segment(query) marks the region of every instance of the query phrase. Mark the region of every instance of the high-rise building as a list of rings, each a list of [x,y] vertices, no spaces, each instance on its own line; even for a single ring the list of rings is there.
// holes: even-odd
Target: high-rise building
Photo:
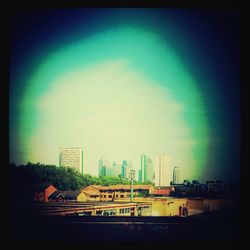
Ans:
[[[101,157],[101,158],[99,161],[99,177],[102,176],[121,176],[121,178],[128,179],[130,171],[132,168],[132,163],[129,161],[124,160],[122,161],[113,161],[113,163],[109,165],[109,161],[103,157]]]
[[[147,159],[146,155],[142,154],[141,157],[141,164],[140,173],[140,177],[139,181],[142,182],[144,182],[147,176],[147,168],[146,170],[147,166]]]
[[[141,169],[139,169],[138,174],[138,181],[141,182],[142,182],[142,173]]]
[[[107,176],[107,172],[109,167],[109,161],[102,156],[100,160],[99,161],[99,177],[103,176]]]
[[[127,161],[125,160],[123,160],[122,165],[122,172],[121,176],[124,180],[125,178],[127,166]]]
[[[122,162],[120,161],[115,161],[111,164],[113,165],[108,166],[106,169],[106,175],[109,176],[117,176],[121,175],[122,177]]]
[[[147,162],[147,166],[148,170],[147,179],[145,180],[151,181],[153,184],[155,179],[155,175],[152,159],[150,158],[148,158]]]
[[[172,171],[170,165],[170,159],[168,155],[166,154],[159,154],[161,155],[157,155],[156,159],[155,178],[155,185],[158,186],[169,186],[172,178]]]
[[[122,166],[123,162],[121,161],[115,161],[113,162],[114,174],[116,176],[122,176]]]
[[[139,180],[140,182],[151,181],[153,182],[154,180],[154,172],[152,160],[150,158],[143,154],[142,156],[141,154],[141,167],[139,171]]]
[[[126,165],[124,165],[124,177],[122,176],[124,179],[129,179],[129,176],[131,171],[133,167],[133,166],[132,162],[128,161],[124,161],[126,162]]]
[[[180,184],[180,171],[179,167],[175,166],[173,170],[173,184]]]
[[[77,170],[82,174],[83,174],[84,160],[84,149],[81,147],[74,147],[70,148],[60,148],[59,161],[59,166],[66,167],[71,167]]]

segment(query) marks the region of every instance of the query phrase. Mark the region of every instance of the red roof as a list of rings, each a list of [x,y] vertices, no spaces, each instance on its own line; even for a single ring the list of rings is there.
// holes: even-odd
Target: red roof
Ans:
[[[150,193],[153,195],[169,195],[171,190],[172,189],[161,189],[159,190],[154,190]]]

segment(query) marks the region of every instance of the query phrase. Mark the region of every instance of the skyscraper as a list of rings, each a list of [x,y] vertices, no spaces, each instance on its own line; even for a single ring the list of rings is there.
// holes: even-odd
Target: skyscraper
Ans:
[[[125,179],[126,171],[127,164],[126,160],[123,160],[122,165],[122,172],[121,177]]]
[[[146,181],[147,180],[150,181],[153,183],[154,183],[155,175],[153,164],[152,159],[150,158],[148,158],[147,163],[148,172]]]
[[[170,182],[172,178],[172,172],[170,166],[170,159],[168,155],[166,154],[161,154],[156,156],[156,160],[155,177],[155,185],[158,186],[166,186],[170,185]]]
[[[122,176],[122,168],[123,162],[121,161],[115,161],[114,160],[113,165],[114,176]]]
[[[141,164],[140,173],[140,177],[139,181],[142,182],[144,182],[147,177],[147,159],[146,155],[142,154],[141,157]]]
[[[142,175],[141,171],[142,173],[141,169],[139,169],[138,174],[138,181],[141,182],[142,182]]]
[[[133,169],[133,165],[131,161],[126,161],[127,163],[125,171],[125,179],[129,179],[130,174],[132,169]]]
[[[142,154],[141,157],[141,167],[139,171],[139,181],[142,182],[149,181],[153,182],[154,178],[154,172],[152,160],[148,157],[146,155]]]
[[[180,171],[179,167],[175,166],[173,170],[173,184],[180,184]]]
[[[117,176],[121,175],[122,177],[122,164],[124,164],[120,161],[113,161],[113,163],[107,166],[106,167],[106,176]]]
[[[73,147],[71,148],[60,148],[59,161],[59,166],[66,167],[71,167],[75,169],[81,173],[82,174],[83,174],[84,160],[84,149],[81,147]]]
[[[125,179],[129,179],[129,178],[130,170],[131,172],[133,166],[131,162],[126,160],[123,160],[122,165],[122,172],[121,177]]]
[[[109,166],[109,161],[102,156],[100,160],[99,161],[99,177],[102,176],[107,176],[107,174]]]

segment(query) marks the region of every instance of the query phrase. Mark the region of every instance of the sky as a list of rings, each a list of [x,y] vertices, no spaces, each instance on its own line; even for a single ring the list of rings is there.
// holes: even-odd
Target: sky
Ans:
[[[240,107],[239,42],[239,16],[237,12],[230,11],[170,9],[121,9],[59,9],[35,11],[17,11],[12,13],[11,23],[10,56],[9,107],[9,158],[11,163],[26,164],[28,161],[59,165],[59,147],[76,147],[83,146],[85,150],[85,172],[97,176],[99,159],[103,156],[111,162],[126,160],[131,161],[135,169],[139,170],[141,154],[145,154],[155,160],[156,155],[166,153],[170,158],[172,167],[179,166],[182,179],[198,179],[202,181],[221,178],[230,181],[239,179],[240,157],[240,130],[241,126]]]

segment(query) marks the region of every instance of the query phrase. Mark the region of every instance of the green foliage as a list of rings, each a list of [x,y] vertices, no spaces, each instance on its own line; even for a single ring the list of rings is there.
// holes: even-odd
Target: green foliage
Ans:
[[[150,181],[148,180],[144,182],[138,181],[134,181],[134,184],[139,185],[153,185],[155,184]]]
[[[37,186],[42,184],[46,184],[55,186],[59,190],[79,190],[85,186],[93,184],[92,176],[83,177],[79,172],[72,168],[62,167],[57,167],[53,165],[45,165],[40,163],[34,164],[28,161],[27,165],[16,166],[13,164],[10,165],[11,189],[11,198],[19,200],[32,200],[35,191]]]
[[[118,176],[103,176],[99,178],[101,183],[100,185],[107,186],[113,185],[124,184],[130,184],[130,182],[131,181],[127,180],[124,179],[120,177],[122,176],[116,177]]]
[[[73,168],[67,167],[58,167],[54,165],[47,165],[39,163],[34,164],[34,163],[29,162],[25,165],[16,166],[15,164],[10,164],[11,189],[11,193],[10,195],[12,199],[23,200],[33,200],[33,195],[37,185],[44,184],[51,184],[59,190],[79,190],[87,186],[92,185],[99,185],[106,186],[122,184],[130,184],[130,181],[119,176],[111,176],[95,177],[88,174],[83,175]],[[134,184],[153,184],[150,182],[141,183],[139,182],[134,182]],[[143,194],[144,197],[147,194]]]
[[[140,191],[140,193],[136,196],[139,197],[149,197],[149,192],[147,190],[144,190]]]

